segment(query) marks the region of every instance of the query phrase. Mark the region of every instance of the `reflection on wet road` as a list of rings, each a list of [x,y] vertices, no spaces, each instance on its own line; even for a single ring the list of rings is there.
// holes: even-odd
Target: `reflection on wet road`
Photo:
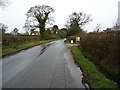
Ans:
[[[82,73],[80,69],[75,64],[73,60],[73,58],[70,51],[64,43],[64,40],[59,40],[57,41],[56,41],[31,48],[15,55],[7,57],[2,60],[2,62],[3,68],[2,66],[3,74],[3,78],[2,76],[3,82],[3,88],[85,88],[83,84],[82,83]]]

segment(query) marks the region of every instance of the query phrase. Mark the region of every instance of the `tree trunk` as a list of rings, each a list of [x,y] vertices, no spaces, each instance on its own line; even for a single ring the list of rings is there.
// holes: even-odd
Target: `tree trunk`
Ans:
[[[39,31],[40,31],[41,40],[42,39],[44,39],[45,35],[44,34],[45,28],[45,24],[41,24],[40,27]]]

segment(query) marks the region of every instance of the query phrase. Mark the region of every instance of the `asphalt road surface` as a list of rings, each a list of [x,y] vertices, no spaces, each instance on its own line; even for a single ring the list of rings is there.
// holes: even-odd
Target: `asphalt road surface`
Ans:
[[[74,62],[70,51],[66,45],[64,44],[64,40],[60,40],[45,44],[44,44],[31,48],[27,50],[22,51],[19,53],[2,59],[2,88],[85,88],[83,84],[82,83],[82,73],[81,71]]]

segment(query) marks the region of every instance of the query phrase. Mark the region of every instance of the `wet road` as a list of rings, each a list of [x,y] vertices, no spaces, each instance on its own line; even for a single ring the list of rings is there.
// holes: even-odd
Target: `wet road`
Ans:
[[[40,45],[21,52],[12,56],[7,57],[2,60],[2,87],[5,88],[85,88],[83,84],[81,83],[82,81],[82,73],[80,69],[75,65],[70,51],[66,46],[64,43],[64,40],[59,40],[49,43]]]

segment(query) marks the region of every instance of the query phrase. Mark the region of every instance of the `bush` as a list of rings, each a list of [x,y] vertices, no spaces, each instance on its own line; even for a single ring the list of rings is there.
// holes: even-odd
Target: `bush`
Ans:
[[[83,54],[80,49],[76,46],[72,46],[74,47],[71,47],[71,50],[76,63],[79,65],[80,65],[80,67],[83,72],[84,78],[83,79],[85,83],[89,84],[90,89],[92,90],[93,89],[94,90],[95,87],[95,89],[98,88],[104,88],[102,89],[107,88],[112,88],[114,90],[114,89],[117,90],[118,88],[118,87],[117,83],[116,83],[113,81],[105,77],[105,75],[104,75],[100,72],[98,70],[95,66],[89,59],[85,58]]]
[[[34,41],[39,41],[40,40],[40,36],[3,36],[2,39],[2,46],[3,50],[5,46],[6,47],[13,44],[13,43],[17,43],[22,44]]]
[[[82,37],[81,43],[80,45],[83,51],[88,58],[93,61],[96,65],[97,66],[109,76],[116,81],[120,83],[120,77],[119,79],[120,73],[120,64],[119,60],[120,56],[119,53],[120,49],[119,44],[120,46],[120,31],[111,31],[107,32],[98,32],[88,33],[83,39]]]
[[[43,34],[41,38],[44,40],[56,39],[60,39],[61,38],[57,35],[48,34],[44,34],[44,36]]]
[[[6,57],[4,56],[8,55],[13,54],[20,51],[31,47],[34,46],[49,42],[54,41],[52,40],[43,40],[41,39],[40,41],[40,36],[36,35],[22,35],[18,36],[8,35],[4,35],[2,41],[2,53],[0,53],[0,56]]]

